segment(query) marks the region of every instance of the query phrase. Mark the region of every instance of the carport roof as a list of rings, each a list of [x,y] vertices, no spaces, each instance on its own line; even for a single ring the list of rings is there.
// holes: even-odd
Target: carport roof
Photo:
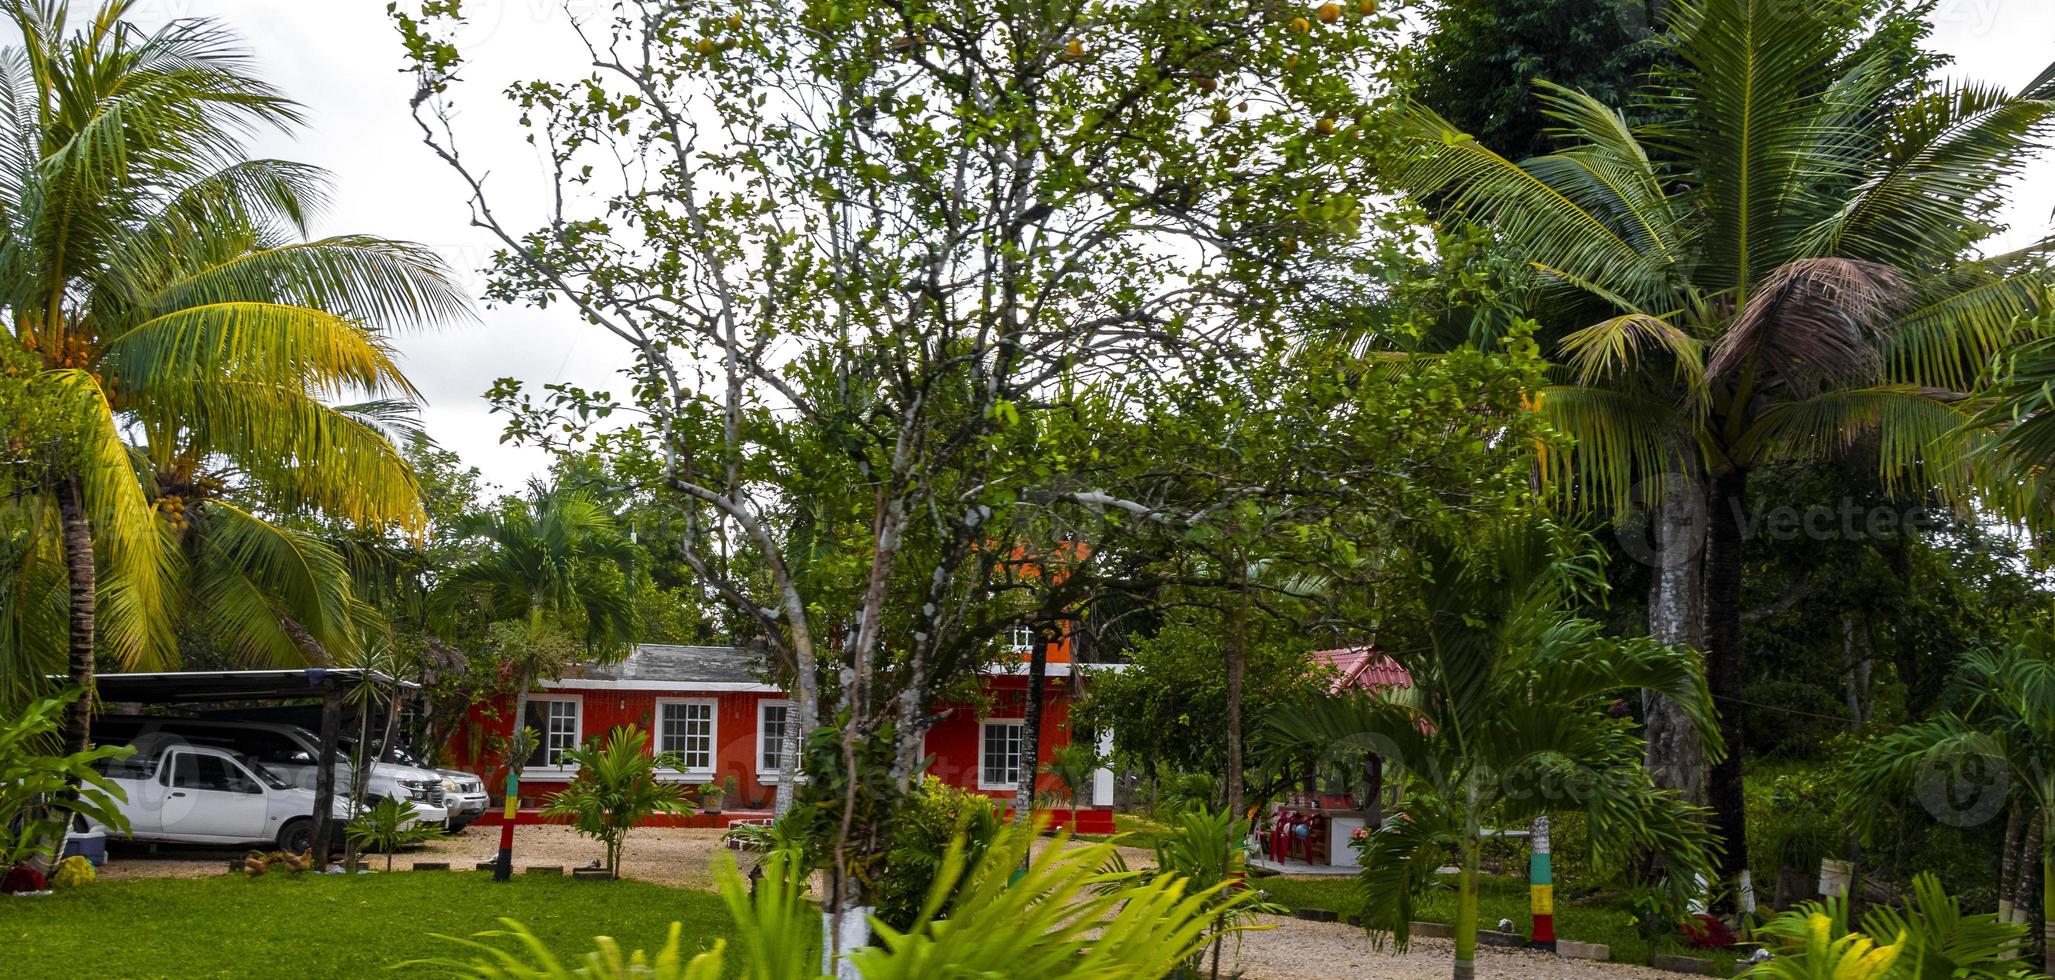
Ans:
[[[367,682],[381,686],[417,689],[420,685],[361,668],[310,668],[294,670],[254,670],[100,674],[94,679],[98,700],[103,702],[172,703],[202,703],[248,700],[283,700],[320,697],[333,691],[345,690]],[[67,679],[59,675],[51,679],[61,684]]]

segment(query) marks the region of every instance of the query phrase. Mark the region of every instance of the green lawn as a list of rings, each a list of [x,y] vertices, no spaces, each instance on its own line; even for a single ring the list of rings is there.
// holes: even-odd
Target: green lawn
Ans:
[[[589,951],[593,935],[612,935],[627,949],[661,947],[672,920],[684,922],[683,943],[693,951],[731,933],[728,913],[714,894],[628,881],[604,882],[517,875],[509,884],[494,884],[484,872],[402,872],[388,875],[171,878],[105,882],[40,898],[0,900],[0,949],[11,950],[6,973],[19,978],[124,977],[340,978],[402,976],[387,967],[411,959],[462,956],[465,950],[432,934],[465,935],[497,927],[497,916],[520,919],[562,956]]]
[[[1555,912],[1557,938],[1609,945],[1615,962],[1648,963],[1653,953],[1671,953],[1713,958],[1729,966],[1734,954],[1691,950],[1667,940],[1655,949],[1637,933],[1627,910],[1607,901],[1564,902],[1559,894]],[[1253,885],[1269,893],[1271,901],[1291,909],[1314,908],[1334,911],[1345,918],[1359,914],[1363,905],[1353,877],[1312,878],[1272,876],[1252,880]],[[1493,930],[1502,919],[1512,919],[1518,932],[1529,929],[1529,893],[1525,878],[1486,876],[1479,883],[1479,927]],[[1416,905],[1415,921],[1453,923],[1456,893],[1450,888],[1432,890]]]

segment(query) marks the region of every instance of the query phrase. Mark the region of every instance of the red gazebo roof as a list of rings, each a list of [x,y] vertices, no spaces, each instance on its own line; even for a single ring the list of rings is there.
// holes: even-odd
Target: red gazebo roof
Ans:
[[[1389,656],[1372,646],[1362,646],[1313,652],[1312,656],[1315,662],[1333,669],[1335,676],[1330,689],[1335,693],[1355,689],[1379,690],[1393,688],[1410,688],[1413,682],[1408,671]]]

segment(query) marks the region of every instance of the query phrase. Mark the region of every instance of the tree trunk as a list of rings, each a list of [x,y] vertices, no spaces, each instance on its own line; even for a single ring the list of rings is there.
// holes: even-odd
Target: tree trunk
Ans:
[[[2041,973],[2055,972],[2055,851],[2041,851]]]
[[[1743,686],[1746,675],[1746,657],[1741,635],[1742,529],[1746,507],[1747,473],[1739,471],[1715,477],[1708,503],[1710,516],[1705,581],[1707,624],[1707,673],[1726,753],[1709,773],[1707,801],[1714,811],[1715,826],[1723,844],[1719,870],[1724,885],[1737,885],[1749,866],[1743,784]]]
[[[1040,764],[1039,753],[1040,732],[1045,699],[1045,682],[1050,636],[1039,631],[1030,656],[1024,718],[1021,733],[1021,769],[1015,797],[1015,824],[1026,824],[1032,817],[1033,798]]]
[[[2019,925],[2031,924],[2035,894],[2033,889],[2035,872],[2045,858],[2043,845],[2044,815],[2031,813],[2025,820],[2025,837],[2017,867],[2017,877],[2014,889],[2015,900],[2014,919]],[[2043,915],[2047,913],[2044,902]]]
[[[1704,497],[1698,484],[1680,479],[1673,482],[1668,495],[1650,512],[1653,563],[1648,609],[1650,636],[1663,644],[1702,651],[1706,650],[1703,563],[1705,527]],[[1645,766],[1657,787],[1676,791],[1685,801],[1703,804],[1706,798],[1707,765],[1703,745],[1680,706],[1668,698],[1651,691],[1642,692],[1645,726]]]
[[[1478,925],[1478,899],[1479,845],[1474,829],[1466,833],[1453,938],[1454,946],[1453,980],[1474,980]]]
[[[335,790],[336,744],[339,734],[341,707],[341,691],[330,689],[324,693],[321,710],[313,820],[312,867],[325,870],[329,863]]]
[[[1999,922],[2015,922],[2017,887],[2017,871],[2022,823],[2021,805],[2016,801],[2010,807],[2002,846],[1997,897],[1997,911]]]
[[[1381,756],[1372,755],[1367,761],[1365,768],[1364,797],[1361,808],[1367,829],[1373,833],[1381,828],[1383,823],[1382,796],[1384,789],[1384,761]]]
[[[82,485],[76,476],[61,480],[56,488],[61,524],[63,551],[68,573],[69,632],[67,648],[69,684],[83,688],[85,693],[67,709],[65,744],[67,753],[85,752],[91,747],[91,720],[98,700],[94,692],[97,588],[95,559],[89,519],[86,514]]]
[[[1249,599],[1249,578],[1246,558],[1238,556],[1238,580],[1233,623],[1226,642],[1226,724],[1227,730],[1225,791],[1227,808],[1232,819],[1241,819],[1245,803],[1242,708],[1246,668],[1247,610]],[[1317,794],[1318,786],[1309,788]]]

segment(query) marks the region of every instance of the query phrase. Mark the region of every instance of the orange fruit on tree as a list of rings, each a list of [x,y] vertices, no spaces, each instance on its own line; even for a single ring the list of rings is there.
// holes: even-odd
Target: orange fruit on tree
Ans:
[[[1331,135],[1336,131],[1337,125],[1337,120],[1332,115],[1321,118],[1316,125],[1316,129],[1322,136]]]
[[[1309,33],[1311,26],[1310,21],[1304,17],[1296,17],[1290,23],[1290,29],[1292,33],[1303,35]]]
[[[1334,2],[1328,2],[1319,7],[1316,15],[1324,24],[1334,24],[1339,20],[1342,12],[1340,5]]]
[[[1360,13],[1365,16],[1373,15],[1377,13],[1378,7],[1376,0],[1362,0],[1358,8]]]
[[[1066,52],[1072,57],[1080,57],[1084,55],[1085,51],[1085,47],[1080,39],[1073,38],[1066,46]]]

